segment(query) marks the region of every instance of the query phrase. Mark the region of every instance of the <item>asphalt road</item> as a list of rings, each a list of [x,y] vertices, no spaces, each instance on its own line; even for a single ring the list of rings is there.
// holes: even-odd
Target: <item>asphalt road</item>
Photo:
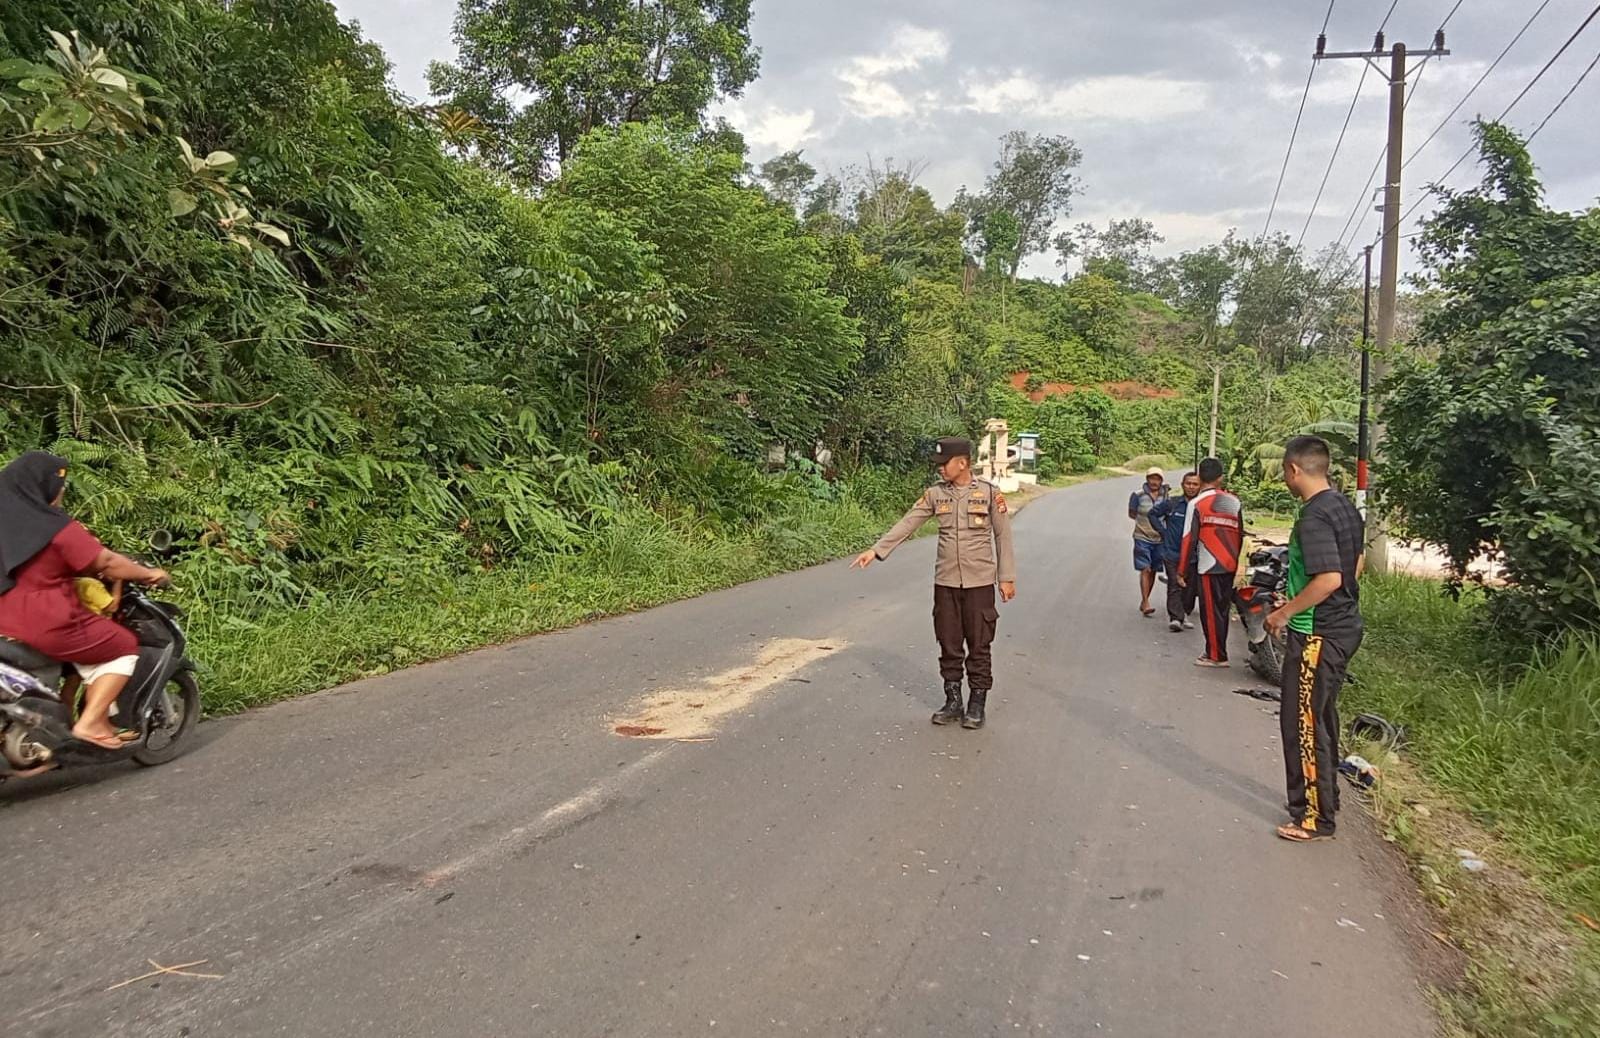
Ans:
[[[1294,847],[1271,836],[1283,813],[1281,758],[1269,705],[1230,692],[1247,674],[1193,669],[1199,632],[1177,635],[1137,614],[1122,481],[1051,493],[1018,516],[1019,598],[1002,610],[988,729],[975,733],[928,724],[940,696],[930,621],[932,541],[913,542],[865,574],[835,564],[429,666],[202,726],[202,746],[165,769],[109,769],[0,786],[0,988],[8,1034],[47,1036],[949,1035],[1422,1036],[1433,1032],[1378,841],[1349,808],[1338,842]],[[151,969],[147,959],[214,977],[165,976],[106,990]],[[655,737],[621,737],[613,729],[631,723]]]

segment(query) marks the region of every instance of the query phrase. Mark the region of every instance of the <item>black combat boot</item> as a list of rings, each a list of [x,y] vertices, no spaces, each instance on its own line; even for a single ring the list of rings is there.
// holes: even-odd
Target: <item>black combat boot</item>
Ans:
[[[944,686],[946,698],[945,706],[932,715],[932,722],[938,726],[961,721],[963,716],[962,687],[959,681],[946,681]]]
[[[975,730],[983,727],[985,723],[985,708],[988,689],[973,689],[970,694],[964,719],[961,724],[963,728]]]

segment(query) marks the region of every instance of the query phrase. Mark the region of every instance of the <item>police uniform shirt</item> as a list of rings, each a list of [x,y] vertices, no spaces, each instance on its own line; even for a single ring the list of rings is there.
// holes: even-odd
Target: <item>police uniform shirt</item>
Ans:
[[[934,584],[967,589],[1016,580],[1009,504],[997,487],[987,481],[974,479],[963,487],[944,480],[929,488],[910,511],[878,541],[873,550],[881,562],[929,519],[937,519],[939,527]]]

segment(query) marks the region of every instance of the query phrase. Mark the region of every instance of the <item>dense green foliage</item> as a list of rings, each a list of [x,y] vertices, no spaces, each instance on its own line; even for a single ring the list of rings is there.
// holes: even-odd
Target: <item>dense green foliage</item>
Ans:
[[[1549,210],[1526,148],[1508,129],[1483,123],[1477,128],[1486,172],[1479,188],[1463,192],[1441,191],[1442,207],[1428,224],[1420,251],[1439,287],[1436,309],[1421,323],[1421,353],[1410,355],[1393,377],[1384,410],[1391,433],[1383,470],[1388,504],[1402,514],[1409,531],[1444,546],[1461,572],[1478,555],[1492,552],[1502,560],[1513,591],[1495,596],[1501,618],[1545,630],[1569,624],[1600,624],[1600,293],[1600,208],[1577,214]]]
[[[204,99],[163,87],[192,77],[170,45],[129,39],[119,47],[155,117],[125,128],[107,118],[4,150],[0,347],[8,391],[0,408],[0,434],[9,450],[53,444],[81,464],[77,504],[108,535],[168,524],[196,551],[187,573],[216,594],[229,587],[256,602],[300,602],[324,589],[428,577],[526,552],[570,549],[614,513],[626,492],[671,485],[683,501],[698,504],[706,481],[750,482],[727,458],[758,458],[770,439],[814,442],[861,347],[857,331],[828,287],[832,267],[790,218],[738,183],[741,163],[676,131],[639,125],[592,134],[549,196],[530,200],[442,152],[434,129],[390,95],[380,54],[340,25],[326,3],[162,4],[194,44],[207,40]],[[241,159],[207,175],[248,196],[293,238],[237,242],[206,210],[174,216],[173,191],[193,189],[184,138],[198,155],[223,144]],[[12,67],[3,96],[9,112],[47,136],[53,125],[30,108],[38,76]],[[13,12],[6,36],[30,34]],[[119,30],[84,15],[95,35]]]

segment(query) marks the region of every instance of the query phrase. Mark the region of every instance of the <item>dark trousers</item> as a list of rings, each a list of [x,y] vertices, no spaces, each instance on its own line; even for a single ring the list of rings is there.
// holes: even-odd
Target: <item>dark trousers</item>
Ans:
[[[1196,574],[1192,572],[1188,575],[1189,583],[1187,587],[1180,586],[1178,579],[1178,560],[1174,558],[1163,559],[1167,581],[1166,604],[1169,620],[1182,622],[1195,610],[1199,590]]]
[[[1227,647],[1230,611],[1233,599],[1234,573],[1229,573],[1199,574],[1198,587],[1198,603],[1200,614],[1200,623],[1204,636],[1205,649],[1204,656],[1212,660],[1226,662],[1228,658]],[[1191,575],[1191,584],[1196,583]]]
[[[1346,677],[1348,663],[1360,643],[1360,636],[1343,643],[1330,638],[1289,631],[1282,681],[1281,733],[1284,750],[1289,812],[1308,830],[1333,833],[1339,804],[1338,772],[1340,724],[1337,699]]]
[[[961,682],[964,667],[970,689],[986,691],[993,687],[991,648],[999,616],[994,585],[970,588],[960,588],[935,585],[933,613],[935,633],[940,646],[940,673],[945,682]]]

